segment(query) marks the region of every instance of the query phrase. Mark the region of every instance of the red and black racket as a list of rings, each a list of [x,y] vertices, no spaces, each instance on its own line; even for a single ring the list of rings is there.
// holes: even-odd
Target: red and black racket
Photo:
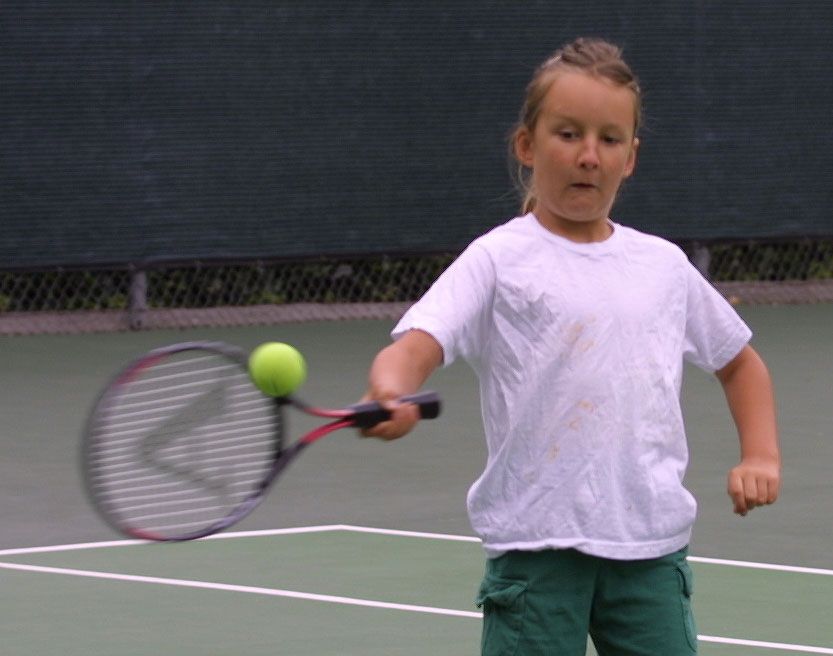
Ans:
[[[314,408],[293,396],[274,398],[263,395],[251,382],[247,368],[247,353],[235,347],[218,342],[187,342],[156,349],[131,362],[108,384],[91,411],[83,437],[82,466],[91,503],[110,526],[128,537],[160,541],[186,541],[214,534],[240,521],[258,505],[281,472],[310,444],[341,428],[368,428],[389,418],[389,412],[375,401],[333,410]],[[330,420],[289,445],[285,441],[287,426],[284,410],[290,405],[310,415]],[[424,420],[439,416],[440,400],[433,391],[402,398],[403,402],[416,403]]]

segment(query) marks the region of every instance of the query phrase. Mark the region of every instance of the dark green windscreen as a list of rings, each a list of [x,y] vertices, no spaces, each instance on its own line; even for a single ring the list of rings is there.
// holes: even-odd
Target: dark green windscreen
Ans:
[[[0,4],[0,268],[228,258],[277,258],[329,254],[457,251],[475,236],[512,216],[518,203],[508,173],[505,141],[533,68],[556,47],[578,35],[604,36],[622,45],[645,90],[645,120],[637,175],[628,182],[614,211],[615,220],[674,239],[833,235],[833,135],[829,117],[833,103],[833,3],[736,1],[574,2],[310,1],[103,2],[34,0]]]

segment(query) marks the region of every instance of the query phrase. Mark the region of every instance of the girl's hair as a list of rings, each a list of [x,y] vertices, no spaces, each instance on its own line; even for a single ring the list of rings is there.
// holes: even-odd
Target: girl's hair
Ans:
[[[566,70],[578,71],[608,80],[619,86],[630,89],[634,95],[634,137],[640,128],[642,96],[638,80],[624,59],[620,48],[604,40],[591,38],[578,38],[555,52],[537,68],[526,89],[525,99],[521,109],[518,121],[510,133],[509,146],[510,155],[516,166],[513,172],[516,184],[523,197],[521,213],[525,214],[534,208],[536,200],[529,171],[516,158],[515,145],[518,134],[524,131],[533,132],[541,110],[541,105],[557,74]]]

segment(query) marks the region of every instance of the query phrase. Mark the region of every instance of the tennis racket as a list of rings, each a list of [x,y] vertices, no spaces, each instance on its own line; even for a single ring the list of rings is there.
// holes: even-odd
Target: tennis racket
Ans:
[[[127,365],[106,386],[89,415],[82,440],[82,468],[88,495],[95,509],[112,528],[129,537],[158,541],[186,541],[217,533],[246,517],[262,500],[279,475],[308,445],[341,428],[368,428],[391,417],[389,412],[375,401],[339,409],[321,409],[310,406],[294,396],[274,398],[262,394],[249,379],[245,351],[219,342],[186,342],[152,350]],[[329,420],[289,445],[284,441],[287,433],[286,408],[291,406],[309,415]],[[423,419],[439,416],[440,400],[433,391],[402,398],[403,402],[416,403]]]

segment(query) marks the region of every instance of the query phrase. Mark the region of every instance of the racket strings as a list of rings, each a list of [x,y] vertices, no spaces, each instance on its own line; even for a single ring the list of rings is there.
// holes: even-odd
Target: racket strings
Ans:
[[[238,364],[218,354],[187,352],[139,364],[122,377],[104,400],[92,423],[88,471],[91,489],[100,506],[118,525],[165,537],[181,537],[183,530],[200,530],[220,521],[256,492],[269,471],[280,443],[275,440],[281,433],[280,418],[273,403],[256,390]]]

